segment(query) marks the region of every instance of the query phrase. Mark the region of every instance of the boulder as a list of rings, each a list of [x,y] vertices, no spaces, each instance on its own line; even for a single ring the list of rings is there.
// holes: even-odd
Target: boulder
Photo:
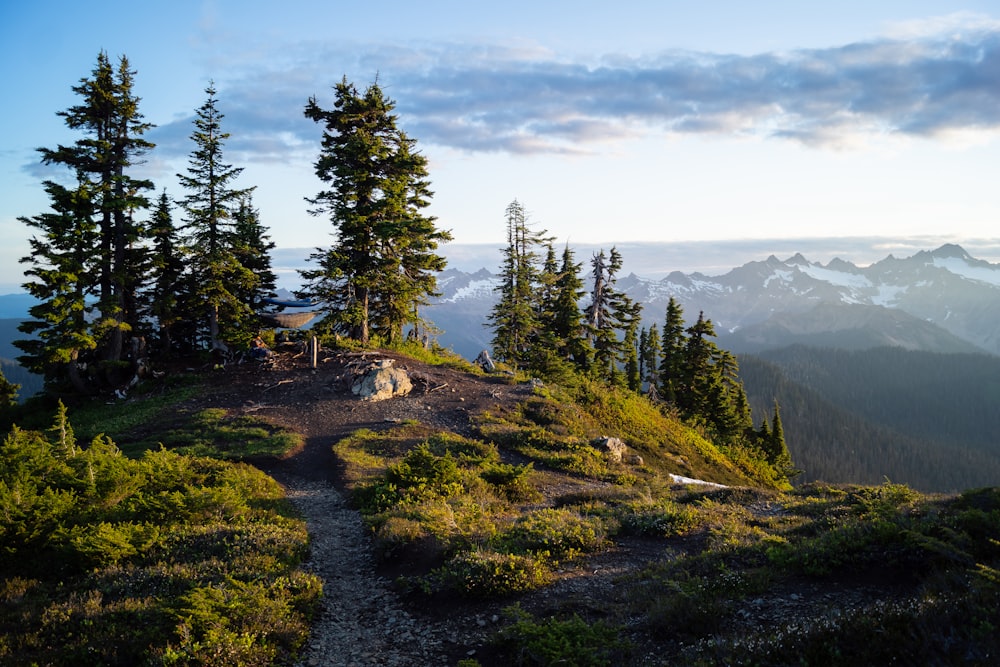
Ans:
[[[627,450],[627,446],[620,438],[604,436],[591,442],[591,445],[604,452],[612,463],[621,463],[624,455]]]
[[[376,401],[383,400],[398,396],[406,396],[412,389],[412,383],[405,370],[391,367],[391,359],[389,364],[381,364],[367,371],[355,381],[352,387],[352,392],[363,400]]]

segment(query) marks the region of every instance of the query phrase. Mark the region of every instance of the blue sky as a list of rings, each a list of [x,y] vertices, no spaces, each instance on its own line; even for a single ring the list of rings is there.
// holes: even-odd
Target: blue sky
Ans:
[[[99,51],[130,58],[145,118],[158,127],[146,136],[157,144],[141,171],[174,197],[182,197],[174,175],[186,169],[194,110],[204,102],[207,83],[214,79],[228,140],[225,159],[245,169],[238,187],[256,186],[255,202],[280,249],[309,248],[330,242],[330,224],[307,214],[304,199],[322,188],[312,171],[322,129],[301,114],[306,100],[314,94],[322,106],[332,106],[331,86],[344,76],[363,87],[375,79],[396,102],[401,124],[429,160],[434,200],[430,211],[457,242],[503,245],[503,209],[517,197],[537,224],[564,242],[594,244],[671,242],[692,252],[668,255],[681,271],[708,266],[697,251],[713,244],[759,254],[733,257],[733,265],[799,246],[810,259],[833,247],[845,259],[863,264],[883,257],[887,248],[930,249],[946,241],[961,243],[978,256],[1000,262],[1000,138],[1000,8],[993,2],[773,2],[465,2],[266,2],[229,0],[86,4],[41,0],[0,7],[0,80],[8,96],[0,112],[0,292],[17,287],[28,231],[16,218],[48,210],[40,180],[64,176],[39,166],[34,149],[77,140],[55,113],[78,102],[70,88],[91,73]]]

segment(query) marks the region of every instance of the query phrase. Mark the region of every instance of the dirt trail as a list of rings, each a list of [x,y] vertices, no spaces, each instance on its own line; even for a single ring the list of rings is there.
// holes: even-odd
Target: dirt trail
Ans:
[[[412,395],[374,403],[361,401],[351,393],[344,376],[360,357],[327,355],[315,370],[291,355],[277,355],[271,364],[249,363],[230,368],[215,378],[216,396],[200,398],[238,414],[252,414],[304,434],[305,446],[284,460],[261,462],[260,467],[279,482],[306,519],[311,541],[309,558],[304,567],[324,580],[324,597],[309,641],[303,652],[300,665],[349,666],[376,665],[388,667],[454,665],[460,658],[475,654],[495,617],[474,612],[443,614],[429,608],[415,617],[387,580],[378,574],[365,530],[358,513],[350,508],[338,487],[339,469],[331,445],[358,428],[384,429],[409,418],[460,433],[470,432],[470,416],[526,389],[504,384],[501,378],[485,378],[407,360],[396,362],[417,380]]]

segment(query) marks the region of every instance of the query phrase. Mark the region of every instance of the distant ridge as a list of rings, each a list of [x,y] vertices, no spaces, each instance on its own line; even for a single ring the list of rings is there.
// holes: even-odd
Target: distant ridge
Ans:
[[[905,259],[889,255],[865,268],[835,257],[825,264],[809,261],[801,252],[782,260],[772,254],[765,259],[748,262],[717,276],[675,271],[658,280],[643,278],[633,273],[621,278],[618,285],[632,298],[644,303],[644,324],[662,323],[668,298],[676,298],[690,322],[701,312],[713,321],[721,339],[735,351],[758,350],[821,339],[823,344],[855,349],[893,344],[909,349],[944,352],[986,352],[1000,355],[1000,265],[974,258],[957,244],[945,244],[932,251],[920,251]],[[463,354],[475,354],[484,337],[482,315],[492,309],[496,276],[484,268],[472,273],[451,269],[441,274],[442,295],[426,312],[444,332],[440,341]],[[474,331],[475,345],[469,338]]]

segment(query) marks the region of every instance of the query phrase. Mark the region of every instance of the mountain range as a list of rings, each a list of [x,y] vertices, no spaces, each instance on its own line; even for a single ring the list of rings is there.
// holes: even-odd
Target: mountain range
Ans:
[[[937,352],[983,352],[1000,355],[1000,265],[973,258],[961,246],[949,244],[905,258],[888,257],[865,268],[836,258],[823,265],[796,254],[782,261],[773,255],[762,261],[752,261],[719,276],[674,272],[657,281],[630,274],[619,279],[617,288],[644,305],[643,325],[662,324],[670,296],[680,303],[689,322],[701,312],[714,323],[720,345],[734,352],[752,352],[800,343],[850,349],[890,346]],[[443,294],[425,312],[443,332],[439,340],[464,356],[475,356],[492,338],[485,319],[494,305],[499,277],[485,269],[473,272],[450,269],[440,273],[439,287]]]

